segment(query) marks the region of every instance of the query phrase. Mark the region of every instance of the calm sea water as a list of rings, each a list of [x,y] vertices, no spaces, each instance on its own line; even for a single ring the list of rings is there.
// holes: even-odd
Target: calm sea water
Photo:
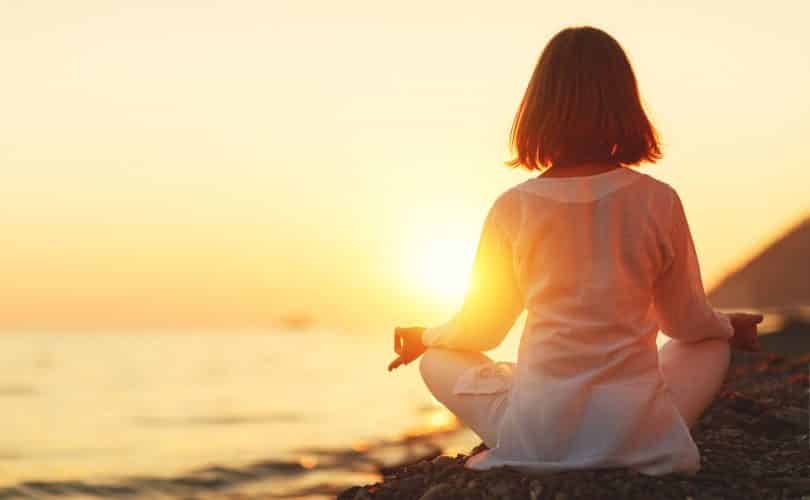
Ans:
[[[415,363],[389,374],[385,368],[393,356],[390,335],[358,336],[324,332],[294,333],[277,332],[264,334],[20,335],[0,335],[0,485],[5,486],[28,480],[86,479],[140,475],[172,475],[208,464],[236,464],[265,459],[299,459],[306,447],[344,447],[432,424],[439,408],[423,386]]]
[[[172,477],[210,465],[235,467],[257,461],[274,460],[300,463],[310,460],[307,449],[362,449],[365,443],[443,427],[452,418],[425,389],[415,363],[390,373],[385,369],[393,356],[392,337],[387,331],[374,335],[356,335],[326,331],[300,332],[279,331],[263,333],[177,334],[0,334],[0,487],[10,487],[25,481],[100,481],[142,477]],[[515,361],[520,323],[500,346],[488,354],[494,359]],[[444,449],[450,453],[466,451],[480,440],[467,431],[467,437],[455,441],[457,449]]]

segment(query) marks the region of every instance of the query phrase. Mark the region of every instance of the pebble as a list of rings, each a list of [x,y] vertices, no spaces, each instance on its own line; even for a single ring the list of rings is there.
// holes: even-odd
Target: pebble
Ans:
[[[810,464],[805,460],[808,441],[807,389],[808,379],[798,380],[799,386],[783,383],[795,373],[804,373],[810,357],[789,371],[784,367],[766,373],[750,367],[740,367],[734,376],[740,379],[725,382],[727,391],[704,412],[698,430],[692,432],[701,454],[702,469],[696,477],[681,475],[649,477],[624,469],[526,475],[507,468],[482,471],[463,470],[463,463],[466,458],[486,448],[480,445],[471,452],[454,458],[441,455],[408,467],[404,473],[385,477],[379,497],[389,499],[445,500],[449,498],[553,500],[573,500],[579,498],[651,498],[694,500],[698,498],[778,498],[783,497],[810,500],[804,478],[810,477]],[[368,491],[351,488],[339,496],[340,500],[370,500]],[[762,362],[759,357],[751,357],[754,363]]]
[[[719,431],[720,434],[724,437],[730,438],[734,438],[742,436],[744,433],[742,430],[738,429],[728,428],[724,428]]]
[[[544,488],[542,484],[538,480],[533,480],[530,484],[530,496],[531,500],[537,500],[542,493]]]
[[[457,465],[457,461],[451,457],[440,455],[431,461],[435,468],[443,468],[454,465]]]
[[[448,492],[452,489],[451,485],[446,483],[443,483],[432,486],[420,497],[420,500],[439,500],[445,497]]]
[[[411,476],[403,478],[398,481],[398,486],[403,489],[408,490],[412,490],[417,489],[422,487],[424,483],[422,476]]]
[[[504,481],[499,481],[489,488],[490,492],[495,495],[502,496],[507,494],[511,489],[510,485]]]
[[[366,500],[371,499],[371,497],[365,488],[358,490],[353,500]]]

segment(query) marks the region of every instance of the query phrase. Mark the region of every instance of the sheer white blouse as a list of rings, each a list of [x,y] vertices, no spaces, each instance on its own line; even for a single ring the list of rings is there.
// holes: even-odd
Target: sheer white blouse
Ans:
[[[524,307],[528,314],[515,363],[502,362],[471,368],[457,380],[455,394],[486,394],[509,392],[496,447],[469,458],[467,468],[483,469],[503,465],[534,472],[584,468],[623,466],[653,475],[678,471],[695,472],[700,468],[699,452],[659,373],[656,341],[658,330],[681,342],[733,336],[733,329],[727,316],[712,309],[705,296],[696,252],[680,198],[671,186],[628,167],[586,177],[533,178],[508,190],[495,201],[485,220],[472,270],[471,283],[462,308],[445,324],[424,330],[424,345],[464,350],[488,350],[500,344]]]

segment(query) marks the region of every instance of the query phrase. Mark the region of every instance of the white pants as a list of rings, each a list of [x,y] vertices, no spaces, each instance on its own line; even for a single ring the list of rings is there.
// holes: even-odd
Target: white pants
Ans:
[[[726,376],[730,360],[730,347],[727,340],[710,339],[697,342],[685,342],[669,340],[658,351],[660,371],[664,381],[671,391],[677,408],[688,425],[692,427],[717,394]],[[496,445],[498,425],[503,412],[508,392],[492,394],[454,394],[453,389],[459,376],[468,368],[493,361],[482,352],[460,351],[431,347],[421,357],[419,366],[424,382],[435,398],[443,404],[464,424],[476,433],[490,449]]]

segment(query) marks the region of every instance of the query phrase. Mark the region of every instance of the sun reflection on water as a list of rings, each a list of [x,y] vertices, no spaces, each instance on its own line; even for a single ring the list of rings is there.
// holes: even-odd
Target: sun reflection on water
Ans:
[[[434,434],[439,434],[451,432],[456,430],[462,425],[455,415],[444,408],[437,408],[426,413],[422,424],[416,426],[409,429],[402,433],[402,437],[406,438],[411,437],[415,437]]]
[[[435,432],[455,429],[459,423],[457,417],[452,413],[443,409],[439,409],[428,416],[429,427]]]
[[[299,461],[300,465],[306,469],[312,469],[318,465],[318,458],[308,455],[303,456],[299,457]]]
[[[370,446],[370,444],[366,441],[356,441],[356,442],[352,444],[352,449],[357,452],[363,452],[368,450]]]

